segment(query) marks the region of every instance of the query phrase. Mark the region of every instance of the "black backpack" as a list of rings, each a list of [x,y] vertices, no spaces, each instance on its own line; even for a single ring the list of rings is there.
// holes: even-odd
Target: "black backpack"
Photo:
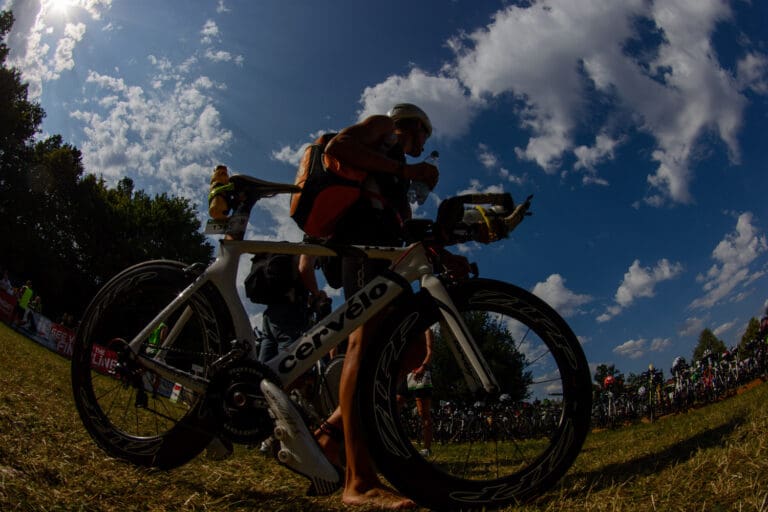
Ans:
[[[252,302],[266,305],[291,303],[298,297],[301,285],[299,280],[298,263],[298,256],[286,254],[260,253],[253,256],[251,270],[244,283],[246,295]]]

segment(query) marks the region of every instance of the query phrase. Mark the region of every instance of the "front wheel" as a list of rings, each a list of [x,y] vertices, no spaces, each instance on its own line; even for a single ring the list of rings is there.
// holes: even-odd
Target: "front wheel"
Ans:
[[[106,284],[89,305],[76,335],[71,366],[74,399],[83,424],[99,446],[112,456],[140,465],[168,469],[185,463],[198,454],[211,440],[214,426],[203,404],[202,396],[143,367],[130,350],[128,343],[137,334],[190,283],[193,277],[186,274],[182,263],[167,261],[152,261],[128,268]],[[232,323],[222,306],[223,300],[215,288],[208,283],[165,321],[165,330],[145,341],[141,354],[164,362],[183,372],[207,377],[211,363],[226,351],[226,342],[232,339]]]
[[[448,287],[452,299],[500,386],[496,392],[480,394],[471,392],[458,361],[461,357],[450,348],[452,336],[442,325],[440,311],[432,301],[420,294],[415,300],[422,302],[399,308],[383,321],[363,360],[358,387],[358,405],[372,456],[382,474],[399,490],[423,506],[435,509],[473,509],[499,507],[533,498],[555,484],[574,462],[589,431],[592,393],[587,362],[579,342],[564,320],[542,300],[518,287],[493,280],[473,279]],[[415,343],[423,342],[426,328],[434,332],[431,399],[432,426],[467,417],[464,428],[448,437],[415,432],[405,423],[414,413],[401,384],[409,370],[407,361]],[[431,436],[431,446],[425,446]]]

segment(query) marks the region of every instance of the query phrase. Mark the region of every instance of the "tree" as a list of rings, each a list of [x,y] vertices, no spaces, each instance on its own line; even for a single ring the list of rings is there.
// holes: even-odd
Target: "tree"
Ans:
[[[705,328],[701,333],[699,337],[699,341],[693,352],[693,361],[699,361],[706,353],[717,354],[721,354],[727,350],[727,348],[723,341],[717,338],[709,328]]]
[[[754,317],[752,317],[749,322],[744,333],[741,338],[738,348],[739,352],[741,358],[754,356],[752,342],[758,340],[760,328],[760,323],[758,319]]]
[[[501,320],[494,319],[486,311],[473,311],[464,314],[464,319],[477,344],[480,351],[484,354],[492,372],[496,377],[502,393],[508,393],[515,402],[529,398],[528,388],[532,383],[531,373],[525,370],[527,361],[524,355],[516,347],[515,339]],[[470,402],[476,398],[470,392],[447,343],[442,338],[440,332],[436,332],[432,366],[432,377],[435,388],[434,399],[439,400],[447,400],[463,402]]]
[[[0,219],[0,239],[13,246],[19,246],[12,236],[12,229],[24,215],[26,207],[26,194],[30,188],[27,172],[32,152],[30,144],[45,114],[39,104],[27,100],[27,84],[22,83],[19,70],[5,67],[8,50],[5,39],[14,22],[13,14],[9,11],[1,11],[0,16]]]
[[[5,243],[0,256],[0,267],[7,269],[16,280],[32,280],[36,292],[42,296],[46,315],[54,319],[66,311],[79,316],[100,285],[123,268],[148,259],[167,258],[191,263],[211,261],[212,247],[200,232],[197,214],[187,199],[162,194],[151,197],[142,191],[135,191],[132,180],[125,178],[112,190],[102,180],[85,173],[80,151],[57,135],[36,142],[34,137],[45,114],[39,104],[28,101],[26,84],[22,84],[19,71],[4,66],[8,51],[5,39],[13,24],[13,14],[4,10],[0,14],[0,217],[0,239]]]

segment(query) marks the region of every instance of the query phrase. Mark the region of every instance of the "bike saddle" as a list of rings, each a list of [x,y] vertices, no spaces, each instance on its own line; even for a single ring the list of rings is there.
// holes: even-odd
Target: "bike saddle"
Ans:
[[[245,175],[232,175],[229,179],[238,191],[245,192],[250,197],[257,199],[268,197],[283,193],[296,193],[301,191],[301,187],[293,184],[270,182]]]

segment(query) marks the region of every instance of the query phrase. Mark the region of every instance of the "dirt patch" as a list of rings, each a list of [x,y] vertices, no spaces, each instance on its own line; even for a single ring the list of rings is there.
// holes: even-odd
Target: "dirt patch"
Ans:
[[[741,394],[754,388],[760,385],[765,382],[764,378],[758,378],[738,388],[736,391],[737,394]]]

